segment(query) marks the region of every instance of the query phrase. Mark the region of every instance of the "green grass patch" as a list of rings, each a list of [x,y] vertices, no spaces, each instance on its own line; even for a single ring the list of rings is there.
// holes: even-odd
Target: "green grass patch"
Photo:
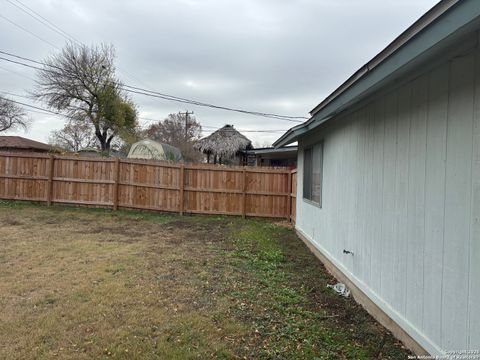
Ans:
[[[311,258],[301,266],[302,259],[305,255],[303,247],[291,247],[289,243],[294,236],[293,230],[275,225],[267,221],[254,220],[240,225],[231,224],[232,240],[236,247],[228,255],[241,261],[236,264],[248,275],[249,280],[240,291],[231,294],[237,299],[236,314],[239,318],[253,320],[255,325],[252,329],[253,335],[260,334],[262,339],[261,346],[256,347],[255,354],[258,358],[271,359],[303,359],[307,358],[330,359],[346,358],[353,359],[369,359],[378,355],[382,350],[375,346],[376,338],[369,338],[366,346],[358,346],[360,340],[351,334],[350,328],[342,327],[333,321],[337,315],[331,313],[328,308],[322,309],[315,304],[310,284],[324,280],[324,270],[315,265]],[[352,300],[338,299],[333,293],[317,287],[315,291],[327,295],[325,301],[352,303]],[[288,258],[299,256],[297,265]],[[368,315],[364,314],[360,320],[364,322]],[[394,355],[403,356],[403,349]],[[298,272],[298,264],[302,267],[303,272]]]

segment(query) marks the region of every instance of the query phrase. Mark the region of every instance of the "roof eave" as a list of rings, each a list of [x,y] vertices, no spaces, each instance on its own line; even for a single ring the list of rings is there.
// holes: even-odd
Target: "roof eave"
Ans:
[[[299,150],[297,146],[291,146],[289,147],[285,147],[273,148],[275,147],[268,148],[264,148],[248,150],[247,153],[258,155],[271,154],[284,154],[295,153]]]
[[[330,116],[325,118],[320,121],[312,121],[316,119],[312,118],[306,122],[290,129],[271,145],[275,148],[279,148],[285,146],[294,142],[300,137],[309,131],[315,128],[328,121],[331,117]]]
[[[384,50],[381,57],[377,56],[358,71],[314,109],[311,111],[312,117],[304,123],[289,130],[278,139],[272,146],[281,147],[296,141],[298,137],[322,124],[347,107],[355,103],[376,86],[380,86],[393,74],[400,70],[453,33],[474,20],[480,12],[480,2],[472,0],[465,0],[460,2],[456,0],[443,0],[428,12]],[[451,19],[440,26],[434,23],[438,18],[451,10]],[[412,34],[405,34],[410,30]],[[388,54],[384,53],[389,48]],[[456,5],[455,9],[451,8]]]
[[[366,64],[358,70],[335,90],[330,95],[309,112],[313,116],[344,92],[351,86],[365,76],[410,41],[414,37],[430,25],[460,1],[461,0],[443,0],[438,3],[416,21],[396,38],[384,49]]]
[[[274,142],[272,146],[277,149],[283,147],[296,141],[296,140],[301,134],[302,133],[308,131],[303,128],[296,129],[295,131],[295,128],[291,128],[293,129],[290,129],[279,138],[279,139]]]

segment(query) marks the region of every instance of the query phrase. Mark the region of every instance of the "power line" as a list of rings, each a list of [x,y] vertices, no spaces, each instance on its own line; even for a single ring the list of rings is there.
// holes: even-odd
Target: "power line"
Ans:
[[[53,111],[48,109],[37,106],[36,106],[13,100],[3,97],[0,96],[0,98],[22,105],[48,113],[56,115],[62,116],[68,119],[72,119],[72,117],[60,112]],[[9,92],[5,91],[0,91],[0,93],[8,94],[12,96],[21,97],[26,99],[30,99],[30,97]],[[83,110],[84,112],[84,109],[80,107],[74,106],[69,106],[68,109]]]
[[[29,111],[42,114],[50,114],[63,117],[70,119],[70,117],[64,114],[40,107],[29,104],[22,102],[17,101],[1,96],[0,98],[20,105],[25,106],[32,109],[25,109]],[[263,130],[243,129],[238,129],[239,132],[262,133],[284,132],[287,130]],[[20,95],[3,91],[0,91],[2,93],[9,94],[14,96],[27,97]],[[217,130],[207,130],[203,132],[213,132]]]
[[[11,0],[5,0],[9,3],[17,8],[37,21],[50,29],[58,34],[64,38],[68,41],[79,42],[74,37],[70,35],[54,24],[37,12],[19,0],[14,0],[17,2],[15,3]],[[21,6],[17,5],[20,4]]]
[[[300,116],[290,116],[271,113],[260,112],[256,111],[252,111],[241,109],[211,104],[189,99],[178,97],[171,95],[165,94],[158,92],[139,88],[127,85],[121,85],[124,90],[130,92],[147,96],[159,98],[171,101],[179,102],[199,106],[212,108],[222,110],[236,112],[245,114],[258,116],[277,119],[281,120],[301,123],[302,121],[297,119],[307,119],[306,117]]]
[[[0,14],[1,19],[2,18],[11,24],[15,26],[25,32],[35,37],[45,43],[53,47],[58,50],[60,49],[55,45],[47,40],[46,40],[34,33],[4,16]]]
[[[16,101],[0,96],[0,98],[26,106],[40,111],[29,110],[29,111],[36,112],[44,114],[47,113],[64,117],[69,117],[67,115],[57,112],[52,111],[47,109]],[[238,129],[238,131],[243,132],[254,132],[263,133],[284,132],[288,130],[272,129],[269,130],[265,129],[258,130],[252,129]],[[218,127],[206,125],[201,125],[202,131],[207,132],[212,132],[217,131]],[[5,91],[0,91],[0,93],[24,98],[29,99],[28,96],[18,94]],[[203,130],[203,128],[209,128],[213,130]]]
[[[23,110],[34,113],[46,115],[50,115],[50,114],[42,111],[30,109],[28,108],[27,108]],[[63,118],[64,115],[56,114],[51,114],[51,115],[58,116]]]
[[[238,131],[243,132],[262,132],[269,133],[278,132],[283,133],[289,130],[287,129],[262,129],[258,130],[250,129],[237,129]],[[200,124],[203,132],[214,132],[221,128],[221,127],[217,126],[207,125]],[[162,122],[163,120],[149,118],[147,117],[143,117],[139,116],[138,119],[147,121],[152,122]]]
[[[53,111],[48,109],[33,105],[18,101],[7,98],[3,96],[0,96],[2,99],[15,103],[19,105],[25,106],[33,109],[38,110],[45,114],[46,113],[60,116],[64,117],[68,119],[69,119],[73,118],[69,116],[60,112]],[[13,93],[4,91],[0,91],[0,93],[8,94],[12,96],[15,96],[24,98],[28,99],[30,98],[26,96]],[[77,108],[80,109],[81,111],[81,108]]]
[[[36,106],[29,104],[28,104],[14,100],[1,96],[0,97],[0,98],[5,100],[8,101],[24,106],[38,110],[56,115],[65,116],[63,117],[69,118],[68,116],[58,112],[56,112],[46,109]]]
[[[22,95],[6,91],[0,90],[0,93],[6,94],[11,96],[20,97],[27,99],[29,99],[31,98],[25,95]]]
[[[238,131],[247,132],[284,132],[288,130],[286,129],[257,129],[259,130],[253,129],[238,129]],[[31,99],[32,98],[28,96],[10,92],[2,90],[0,90],[0,93],[5,94],[12,96],[19,97],[27,99]],[[202,128],[202,130],[205,129],[211,129],[209,130],[205,130],[203,131],[209,132],[213,132],[219,129],[219,127],[218,126],[206,125],[200,124]],[[162,122],[162,120],[155,119],[142,117],[139,116],[138,119],[148,120],[158,122]],[[82,110],[81,108],[77,107],[72,107],[78,109]],[[46,109],[42,108],[43,110],[41,111],[49,111]],[[188,112],[190,116],[194,112]],[[64,115],[60,113],[56,113],[59,115],[64,116]],[[186,114],[184,113],[179,113],[184,115]]]
[[[37,64],[39,65],[51,67],[59,70],[63,70],[61,68],[56,66],[35,60],[25,57],[8,52],[7,52],[0,50],[0,53],[5,55],[19,59]],[[44,68],[35,67],[30,65],[4,58],[4,60],[6,60],[18,64],[40,70],[51,72],[53,72],[49,70],[45,70]]]
[[[142,95],[159,98],[170,101],[174,101],[199,106],[207,107],[216,109],[241,113],[250,115],[259,116],[281,120],[301,123],[303,121],[297,119],[308,119],[307,117],[301,116],[289,116],[255,111],[251,111],[206,103],[194,100],[174,96],[146,89],[120,84],[125,91]],[[76,38],[65,31],[19,0],[14,0],[23,7],[21,7],[10,0],[5,0],[36,20],[62,36],[69,41],[74,41],[79,44],[82,45]],[[1,15],[6,20],[23,30],[54,47],[54,48],[58,49],[55,45],[24,28],[12,21]],[[23,58],[25,60],[44,65],[48,65],[27,58]],[[143,83],[132,75],[131,74],[130,77],[140,83]],[[16,56],[11,54],[10,54],[10,56]]]
[[[72,35],[62,29],[53,23],[31,8],[19,0],[14,0],[21,5],[25,8],[23,8],[9,0],[5,0],[39,22],[45,26],[46,26],[60,35],[70,42],[74,42],[80,45],[85,45],[77,39]],[[55,45],[44,39],[38,36],[26,29],[15,23],[11,20],[4,18],[8,21],[22,30],[25,31],[41,40],[59,50]],[[148,86],[133,75],[121,68],[119,66],[118,69],[122,72],[128,77],[132,79],[142,85],[148,87]],[[26,7],[29,11],[25,10]]]
[[[0,98],[20,105],[28,107],[27,111],[43,114],[51,114],[69,119],[72,118],[64,114],[47,109],[22,102],[17,101],[1,96]],[[273,133],[284,132],[287,130],[266,130],[244,129],[236,129],[240,132],[247,133]],[[0,91],[0,93],[26,98],[29,98],[26,96],[4,91]],[[217,130],[203,130],[204,127],[219,129],[212,126],[202,126],[202,132],[207,132],[212,133]]]
[[[252,115],[274,118],[280,120],[299,122],[303,122],[299,120],[294,120],[302,118],[306,119],[305,117],[297,116],[290,116],[268,113],[264,113],[231,108],[209,104],[175,96],[131,86],[117,83],[123,89],[128,92],[136,93],[148,96],[160,98],[170,101],[174,101],[193,105],[210,107],[230,111],[245,113]],[[61,69],[50,64],[46,64],[35,60],[0,50],[0,53],[27,61],[61,70]],[[16,61],[1,57],[0,59],[12,62],[21,65],[44,71],[55,73],[54,71],[48,70]]]
[[[262,131],[269,132],[285,132],[289,130],[287,129],[268,129],[256,130],[240,130],[236,129],[239,131],[247,131],[264,132]],[[204,130],[204,131],[210,132],[211,131],[215,131],[221,128],[221,126],[217,126],[207,125],[200,124],[202,128],[202,131],[203,131],[203,129],[212,129],[210,130]],[[152,122],[159,123],[165,121],[160,119],[155,119],[148,117],[138,116],[138,119],[143,120],[148,122]],[[16,94],[11,94],[14,95]]]
[[[14,60],[9,59],[4,57],[0,57],[0,59],[6,61],[16,64],[20,65],[34,69],[38,70],[42,70],[42,68],[36,66],[30,65]],[[54,73],[53,71],[45,70],[43,70],[49,72]]]
[[[26,75],[16,71],[0,66],[0,70],[1,69],[5,71],[9,72],[16,75],[30,80],[35,81],[32,77]]]
[[[0,56],[0,60],[2,60],[19,65],[37,70],[49,72],[55,74],[60,74],[56,72],[51,70],[47,70],[43,68],[36,66],[23,63],[22,62],[10,59]],[[38,61],[17,55],[3,51],[0,50],[0,53],[3,54],[20,59],[45,66],[60,69],[52,65],[43,63]],[[2,67],[0,67],[1,68],[7,71],[13,72],[14,73],[20,76],[23,76],[32,80],[35,81],[33,78],[23,75],[12,70],[7,69]],[[145,118],[150,121],[160,121],[158,120]],[[140,116],[139,119],[141,119]]]
[[[71,119],[70,117],[64,114],[52,111],[39,107],[21,102],[16,101],[5,97],[0,96],[2,99],[27,107],[24,111],[46,115],[52,115],[57,116],[63,118]],[[18,96],[28,98],[28,97],[6,92],[4,91],[0,91],[1,93],[5,93],[9,94],[13,96]]]
[[[275,119],[285,121],[296,122],[300,123],[303,121],[295,119],[306,119],[306,117],[281,115],[277,114],[259,112],[233,108],[211,104],[201,102],[194,100],[179,97],[158,92],[122,84],[116,83],[119,86],[125,91],[151,97],[193,105],[206,107],[228,111],[243,113],[245,114]],[[0,50],[0,53],[27,61],[45,66],[56,68],[59,69],[57,67],[24,57],[6,52]],[[50,72],[55,74],[55,71],[49,70],[17,61],[2,57],[0,57],[1,60],[3,60],[42,71]]]
[[[29,111],[42,114],[50,114],[63,117],[70,119],[70,117],[64,114],[57,112],[52,111],[47,109],[16,101],[7,98],[3,98],[12,102],[35,109],[40,110],[39,111],[28,109],[25,110]],[[283,133],[288,130],[280,129],[236,129],[240,132],[251,133]],[[220,127],[205,125],[201,125],[202,129],[202,132],[212,133],[218,130]],[[0,91],[0,93],[7,94],[12,96],[16,96],[28,99],[31,99],[27,96],[4,91]],[[78,109],[83,110],[81,108],[77,107],[72,107]],[[207,127],[211,130],[206,130]],[[143,119],[140,116],[139,119]],[[158,119],[154,121],[159,121]]]

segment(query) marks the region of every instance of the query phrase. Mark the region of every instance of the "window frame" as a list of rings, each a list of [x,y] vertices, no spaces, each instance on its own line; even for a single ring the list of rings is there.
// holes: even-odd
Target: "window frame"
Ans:
[[[322,208],[323,202],[323,180],[324,146],[324,141],[322,140],[318,142],[305,147],[303,150],[303,182],[302,195],[303,201],[319,208]],[[312,199],[313,197],[313,188],[314,154],[314,149],[316,146],[320,146],[319,171],[319,187],[320,185],[319,194],[319,200],[318,202]],[[307,169],[306,162],[307,152],[309,152],[310,162],[308,171],[310,178],[309,184],[310,186],[309,193],[310,194],[306,194],[305,187],[306,183]],[[310,198],[305,196],[308,195],[311,197]]]

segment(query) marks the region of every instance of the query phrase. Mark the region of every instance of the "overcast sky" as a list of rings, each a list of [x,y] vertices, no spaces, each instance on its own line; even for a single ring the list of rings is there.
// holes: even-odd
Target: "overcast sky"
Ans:
[[[231,107],[296,116],[307,116],[310,110],[437,2],[433,0],[243,0],[237,1],[217,0],[20,0],[25,4],[85,44],[112,43],[117,51],[116,65],[119,77],[127,84],[146,88],[173,95]],[[0,0],[0,49],[37,60],[41,60],[64,45],[65,39],[23,12],[6,0]],[[169,113],[188,110],[193,111],[203,126],[218,127],[231,123],[239,130],[284,130],[296,124],[288,122],[193,106],[135,95],[133,99],[137,105],[141,117],[164,119]],[[0,60],[0,90],[22,95],[32,88],[35,71]],[[64,120],[57,116],[47,116],[31,112],[30,116],[33,122],[28,132],[8,133],[25,136],[41,141],[47,141],[50,131],[63,127]],[[282,133],[266,133],[244,132],[257,145],[272,144]],[[23,98],[10,96],[15,100],[33,103]],[[30,34],[11,23],[7,19],[35,35]],[[141,120],[141,125],[147,125],[149,121]]]

